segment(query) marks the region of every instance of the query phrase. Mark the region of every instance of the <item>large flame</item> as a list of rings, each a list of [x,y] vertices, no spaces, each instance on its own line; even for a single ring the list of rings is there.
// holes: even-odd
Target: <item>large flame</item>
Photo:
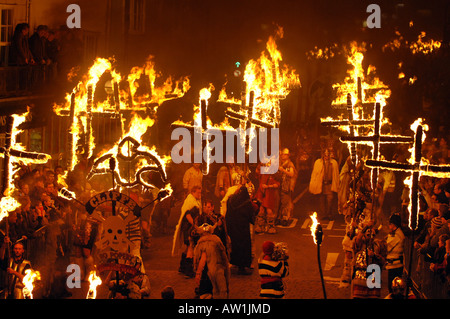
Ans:
[[[376,68],[370,64],[365,71],[362,65],[364,58],[365,44],[358,45],[356,42],[351,42],[349,47],[346,47],[347,57],[347,62],[352,66],[348,71],[343,83],[337,83],[332,86],[336,91],[336,97],[331,104],[336,105],[342,105],[346,104],[347,98],[347,94],[350,93],[352,97],[352,102],[355,107],[354,119],[364,119],[364,113],[363,104],[370,104],[374,105],[378,101],[383,108],[391,94],[391,92],[387,86],[375,75]]]
[[[97,295],[97,286],[101,285],[102,283],[101,277],[97,276],[95,269],[94,271],[91,271],[88,279],[90,284],[88,293],[86,299],[96,299]]]
[[[9,166],[8,164],[9,174],[8,184],[5,188],[5,192],[0,202],[0,221],[4,218],[8,216],[8,213],[13,211],[21,206],[19,202],[13,197],[16,189],[16,186],[14,182],[15,177],[20,168],[20,164],[24,165],[35,164],[45,164],[52,156],[45,154],[41,155],[46,155],[41,158],[27,158],[23,157],[9,156]],[[23,132],[18,126],[25,122],[29,114],[29,109],[26,113],[12,115],[13,119],[13,122],[11,134],[11,147],[9,148],[19,151],[26,151],[25,147],[17,141],[19,134]],[[33,152],[29,152],[27,153],[38,154]],[[0,156],[4,157],[4,153]]]
[[[280,100],[285,99],[292,89],[300,86],[300,80],[298,75],[294,69],[282,63],[282,56],[277,46],[276,40],[283,37],[283,29],[279,27],[275,36],[270,36],[266,44],[266,48],[257,60],[250,60],[246,65],[243,78],[246,85],[246,90],[245,94],[246,98],[245,104],[248,106],[250,102],[250,92],[254,92],[254,97],[252,114],[246,114],[247,118],[259,120],[274,127],[278,127],[281,119]],[[237,100],[228,97],[223,88],[219,97],[219,101],[230,102],[237,104]]]
[[[54,112],[58,115],[65,116],[70,115],[71,104],[74,109],[71,121],[70,134],[73,136],[71,148],[72,160],[67,171],[72,171],[79,161],[77,154],[77,148],[79,144],[83,144],[82,138],[85,134],[89,134],[89,143],[88,156],[92,156],[96,147],[94,139],[94,133],[88,119],[93,113],[111,114],[111,116],[116,116],[124,110],[139,111],[147,111],[151,104],[153,113],[155,113],[159,105],[167,100],[182,97],[190,88],[188,76],[175,81],[171,77],[167,78],[161,86],[156,85],[156,80],[162,75],[155,71],[154,64],[150,56],[143,67],[133,67],[127,77],[123,77],[113,68],[114,59],[97,58],[87,73],[77,85],[71,93],[66,95],[66,102],[62,105],[54,104]],[[110,96],[106,100],[93,102],[93,96],[89,96],[89,92],[95,92],[95,89],[101,77],[104,73],[109,73],[111,77],[111,89]],[[149,84],[144,94],[136,94],[141,80]],[[127,88],[123,89],[124,85],[118,85],[128,82]],[[73,93],[74,97],[74,103],[71,102]]]
[[[27,269],[26,271],[25,269],[25,275],[22,281],[24,287],[22,290],[25,299],[33,299],[33,295],[32,293],[34,289],[34,281],[36,280],[40,280],[41,278],[40,272],[31,269]]]

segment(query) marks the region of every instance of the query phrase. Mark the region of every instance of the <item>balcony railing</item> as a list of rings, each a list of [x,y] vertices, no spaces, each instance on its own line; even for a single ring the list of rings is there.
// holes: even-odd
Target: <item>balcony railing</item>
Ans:
[[[56,66],[52,65],[35,65],[31,66],[24,66],[2,67],[0,69],[0,98],[20,96],[38,93],[47,85],[54,81],[56,74]]]

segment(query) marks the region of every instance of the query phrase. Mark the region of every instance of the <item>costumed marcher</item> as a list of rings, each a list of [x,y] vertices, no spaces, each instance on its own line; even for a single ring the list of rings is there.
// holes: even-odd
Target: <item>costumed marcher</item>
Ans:
[[[349,287],[352,277],[353,250],[354,238],[355,238],[357,226],[353,219],[346,225],[346,230],[342,244],[344,255],[344,260],[343,271],[341,277],[340,283],[340,287]]]
[[[246,268],[250,268],[252,263],[252,246],[250,229],[250,225],[254,223],[256,213],[259,208],[256,204],[251,201],[246,186],[241,186],[238,190],[227,199],[227,212],[225,218],[227,230],[231,240],[230,264],[237,266],[240,274],[249,274]]]
[[[190,168],[185,171],[182,182],[183,182],[183,188],[185,192],[186,195],[190,194],[194,186],[202,187],[203,175],[202,171],[201,170],[201,164],[197,163],[194,163]]]
[[[100,224],[99,220],[93,218],[85,212],[79,214],[78,219],[75,224],[74,235],[72,258],[72,262],[80,266],[81,273],[81,277],[87,280],[91,271],[95,269],[93,253],[94,245],[98,238],[99,234]]]
[[[172,256],[175,256],[177,249],[184,244],[185,247],[182,253],[180,263],[179,272],[183,273],[188,277],[192,279],[195,275],[193,268],[193,240],[191,236],[195,218],[201,214],[202,205],[201,204],[201,194],[202,190],[200,186],[196,185],[192,187],[190,194],[186,198],[181,208],[181,212],[179,220],[175,230],[172,249]]]
[[[403,261],[404,245],[405,237],[401,229],[401,217],[397,214],[393,214],[389,220],[389,226],[390,232],[386,239],[387,247],[386,268],[388,272],[388,288],[390,293],[393,293],[392,286],[392,282],[395,277],[403,277],[403,267],[404,269]]]
[[[280,177],[278,173],[272,174],[261,174],[258,166],[257,170],[257,174],[259,174],[259,186],[257,191],[255,197],[261,204],[260,210],[256,218],[255,225],[255,233],[259,233],[266,232],[270,234],[276,234],[275,222],[277,215],[279,200],[279,190],[280,184],[279,177]],[[268,163],[264,165],[270,165]]]
[[[349,199],[351,186],[350,183],[353,178],[353,174],[354,166],[352,162],[350,155],[347,159],[340,172],[339,178],[338,201],[338,213],[344,216],[346,211],[345,207]]]
[[[384,265],[386,258],[386,244],[383,240],[375,239],[376,232],[371,225],[366,225],[356,236],[353,243],[354,259],[354,267],[352,282],[352,298],[357,299],[366,299],[381,298],[381,287],[368,287],[367,282],[368,276],[367,269],[370,264],[377,264],[380,268]]]
[[[203,200],[202,214],[198,216],[195,221],[195,225],[200,226],[206,223],[210,225],[217,225],[214,229],[214,234],[218,236],[222,242],[227,252],[229,252],[231,248],[231,241],[228,235],[226,227],[225,217],[215,211],[213,201],[210,199]]]
[[[289,275],[289,270],[288,259],[289,257],[286,245],[282,243],[275,243],[271,241],[265,241],[262,246],[262,253],[258,261],[259,274],[261,282],[260,297],[265,298],[275,298],[277,299],[284,298],[285,294],[285,286],[282,279]]]
[[[323,151],[323,156],[315,161],[312,172],[309,187],[309,192],[315,196],[319,200],[320,214],[319,214],[322,219],[332,219],[332,203],[334,195],[339,189],[339,167],[337,161],[331,157],[329,148]]]
[[[221,200],[222,200],[225,195],[227,192],[229,187],[233,186],[232,177],[234,163],[227,163],[226,165],[222,166],[219,170],[217,174],[215,188],[215,196]]]
[[[32,268],[30,261],[26,260],[24,256],[25,252],[24,245],[20,242],[14,244],[12,248],[12,256],[10,257],[5,254],[6,245],[10,245],[9,237],[4,237],[4,242],[1,249],[1,257],[3,257],[1,261],[1,268],[6,270],[7,276],[7,280],[5,289],[4,293],[6,293],[5,297],[8,299],[24,299],[23,289],[24,285],[22,282],[26,274],[25,271]]]
[[[228,258],[225,247],[219,237],[213,233],[218,224],[211,225],[206,223],[197,228],[197,232],[201,235],[194,250],[194,267],[196,270],[196,282],[198,286],[198,292],[200,298],[204,298],[212,293],[212,299],[225,299],[229,297],[229,285],[230,271]]]
[[[400,277],[395,277],[392,282],[391,284],[392,290],[393,291],[384,298],[386,299],[405,299],[405,294],[406,284],[404,280]],[[416,297],[412,290],[409,290],[408,297],[408,299],[416,299]]]
[[[297,172],[295,167],[293,163],[290,159],[289,149],[285,148],[281,153],[281,162],[279,166],[279,170],[281,174],[281,181],[280,204],[280,224],[283,226],[288,226],[292,223],[293,207],[292,194],[294,190],[297,176]]]

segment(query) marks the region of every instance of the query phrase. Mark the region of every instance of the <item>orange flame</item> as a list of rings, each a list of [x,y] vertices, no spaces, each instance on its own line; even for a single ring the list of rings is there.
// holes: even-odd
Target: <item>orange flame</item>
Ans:
[[[25,269],[25,275],[22,281],[24,287],[22,290],[25,299],[33,299],[33,295],[32,293],[34,288],[34,284],[33,286],[35,280],[40,280],[41,276],[39,271],[35,271],[31,269],[27,269],[26,271]]]
[[[97,276],[95,269],[94,271],[91,271],[88,279],[90,284],[88,293],[86,299],[96,299],[97,295],[97,286],[101,285],[102,283],[101,277]]]
[[[254,92],[254,101],[253,114],[249,114],[247,117],[257,119],[274,127],[279,125],[281,118],[281,113],[279,101],[286,98],[292,89],[301,85],[300,80],[294,69],[282,64],[282,56],[276,44],[276,40],[283,37],[283,29],[279,27],[275,36],[270,36],[266,44],[266,50],[262,51],[258,60],[250,60],[245,67],[244,76],[244,80],[246,84],[246,105],[249,105],[250,92]],[[234,104],[242,104],[235,99],[228,98],[223,88],[219,97],[219,101],[230,102]]]
[[[317,217],[317,213],[315,211],[312,216],[311,214],[310,217],[312,221],[312,225],[310,226],[311,234],[313,238],[315,244],[317,244],[316,238],[316,234],[317,227],[319,224]]]

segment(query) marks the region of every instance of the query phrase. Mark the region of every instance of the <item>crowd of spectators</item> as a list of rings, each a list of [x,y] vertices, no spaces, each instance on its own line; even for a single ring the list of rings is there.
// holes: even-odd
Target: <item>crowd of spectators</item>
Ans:
[[[16,188],[14,196],[20,201],[21,207],[10,213],[8,217],[3,219],[0,224],[2,243],[6,232],[6,224],[8,224],[8,236],[11,243],[22,242],[25,246],[26,259],[30,261],[33,267],[41,270],[43,276],[42,296],[48,297],[69,295],[66,289],[66,266],[75,258],[83,258],[86,267],[83,272],[85,276],[89,274],[89,267],[93,267],[88,251],[94,247],[80,244],[80,227],[86,223],[87,217],[85,207],[79,203],[86,203],[92,196],[110,187],[97,180],[88,183],[85,178],[87,174],[88,163],[81,161],[74,171],[70,173],[66,179],[79,201],[69,201],[58,195],[58,191],[62,186],[58,180],[65,174],[64,168],[60,166],[51,167],[46,165],[23,166],[15,180]],[[420,180],[420,206],[421,218],[414,245],[424,262],[418,264],[416,271],[425,269],[441,277],[444,283],[450,274],[447,258],[450,252],[450,214],[448,210],[450,194],[450,184],[447,178],[442,178],[422,176]],[[339,143],[338,138],[322,137],[314,138],[301,128],[290,145],[292,161],[297,169],[297,185],[294,196],[303,191],[303,186],[308,184],[314,162],[323,149],[333,149],[333,155],[339,164],[340,170],[344,166],[348,153],[346,145]],[[423,145],[423,157],[434,164],[448,164],[449,152],[445,137],[437,139],[428,138]],[[388,213],[400,212],[403,230],[408,228],[407,222],[408,188],[402,183],[406,175],[402,172],[396,172],[396,185],[398,200],[393,203]],[[405,162],[409,156],[407,147],[396,146],[392,158],[400,162]],[[94,232],[83,235],[88,236],[87,242],[99,234]],[[175,172],[169,178],[177,179],[181,175]],[[167,215],[164,221],[157,221],[167,226]],[[280,216],[277,210],[274,215]],[[176,189],[177,182],[173,180]],[[2,271],[3,281],[5,273]],[[256,188],[259,186],[256,180]]]
[[[81,51],[83,47],[77,30],[69,29],[65,26],[53,29],[46,25],[38,25],[32,33],[29,24],[25,23],[18,23],[15,28],[10,47],[9,62],[10,66],[26,67],[22,73],[22,82],[36,84],[52,81],[59,79],[63,80],[73,67],[80,65],[82,56]]]

